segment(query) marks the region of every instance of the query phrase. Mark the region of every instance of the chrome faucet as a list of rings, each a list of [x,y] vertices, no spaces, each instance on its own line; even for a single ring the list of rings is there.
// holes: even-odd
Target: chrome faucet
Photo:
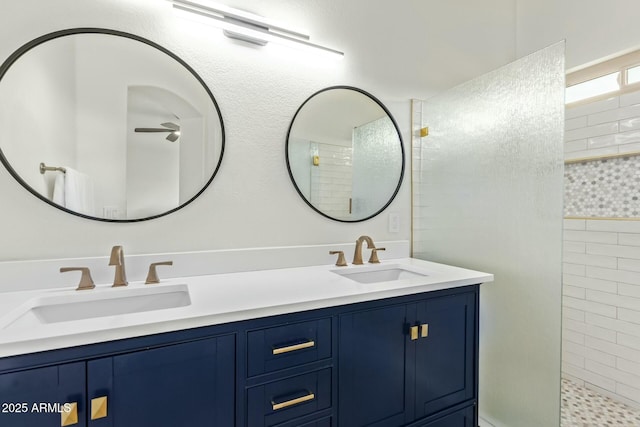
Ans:
[[[111,251],[109,266],[115,266],[115,275],[114,280],[113,287],[126,286],[128,284],[126,276],[124,259],[123,246],[114,246]]]
[[[363,264],[362,255],[362,243],[366,241],[367,245],[367,248],[373,249],[375,246],[373,241],[370,236],[363,235],[358,238],[356,242],[355,251],[353,260],[352,264],[359,265]]]

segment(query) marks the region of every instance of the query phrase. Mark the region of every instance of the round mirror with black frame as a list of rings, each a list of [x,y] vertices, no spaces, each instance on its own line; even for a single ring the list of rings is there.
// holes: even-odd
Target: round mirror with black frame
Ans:
[[[119,31],[95,28],[77,28],[46,34],[22,46],[0,66],[0,160],[16,180],[38,198],[68,213],[95,220],[115,222],[141,221],[167,215],[191,203],[209,186],[219,169],[224,152],[225,134],[221,112],[211,92],[203,80],[187,63],[165,48],[139,36]]]
[[[335,86],[320,90],[307,99],[299,108],[294,116],[288,131],[286,145],[286,159],[288,171],[296,190],[309,206],[327,218],[343,222],[357,222],[367,220],[381,213],[394,199],[401,185],[405,166],[405,157],[401,135],[397,125],[388,109],[372,95],[361,89],[348,86]]]

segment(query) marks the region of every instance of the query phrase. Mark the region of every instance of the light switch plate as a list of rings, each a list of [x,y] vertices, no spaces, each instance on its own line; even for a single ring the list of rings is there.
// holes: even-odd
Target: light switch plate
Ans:
[[[399,214],[395,213],[390,213],[388,219],[388,231],[392,233],[398,233],[400,230],[400,221]]]

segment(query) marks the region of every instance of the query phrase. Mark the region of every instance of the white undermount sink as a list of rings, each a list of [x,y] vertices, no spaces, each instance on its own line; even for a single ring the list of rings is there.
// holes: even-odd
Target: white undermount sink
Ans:
[[[28,306],[17,312],[15,317],[4,325],[3,329],[16,326],[24,327],[95,318],[153,311],[187,306],[191,304],[188,285],[153,286],[78,291],[56,295],[43,296],[30,301]]]
[[[330,270],[334,273],[354,281],[361,283],[372,283],[396,281],[408,279],[415,279],[429,275],[410,267],[399,265],[382,265],[380,266],[369,266],[359,267],[341,270]]]

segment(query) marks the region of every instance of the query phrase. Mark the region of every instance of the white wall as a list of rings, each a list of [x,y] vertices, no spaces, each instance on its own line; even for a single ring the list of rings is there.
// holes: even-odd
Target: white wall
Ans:
[[[640,14],[640,3],[636,0],[516,0],[517,8],[517,56],[520,57],[558,41],[566,38],[566,69],[570,70],[615,54],[640,48],[640,26],[637,19]]]
[[[7,244],[0,245],[0,260],[93,256],[105,255],[113,244],[123,244],[127,254],[213,249],[350,242],[365,233],[380,241],[410,238],[410,192],[407,175],[397,198],[385,213],[364,223],[346,224],[330,221],[311,210],[294,190],[286,170],[284,148],[287,129],[295,111],[306,98],[323,87],[339,84],[355,85],[369,91],[389,107],[400,127],[407,149],[410,139],[409,98],[435,93],[514,59],[514,0],[428,2],[411,0],[400,3],[388,0],[325,0],[321,2],[230,0],[224,2],[308,30],[314,41],[345,51],[345,59],[336,63],[323,63],[268,47],[262,50],[223,38],[216,30],[180,20],[172,12],[169,2],[161,0],[94,0],[90,2],[25,0],[0,3],[0,58],[4,59],[22,44],[47,32],[74,27],[100,27],[128,31],[155,41],[179,55],[201,75],[220,104],[227,137],[223,162],[217,178],[198,200],[175,214],[144,223],[114,224],[81,219],[48,206],[25,191],[2,167],[0,171],[0,194],[12,203],[4,203],[0,216],[0,233]],[[387,232],[388,212],[400,213],[400,233]]]

